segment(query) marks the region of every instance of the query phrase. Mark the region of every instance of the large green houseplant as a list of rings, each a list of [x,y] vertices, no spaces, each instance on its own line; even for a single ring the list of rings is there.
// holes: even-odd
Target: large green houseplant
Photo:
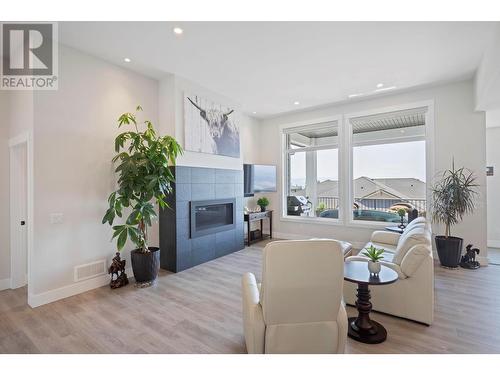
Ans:
[[[117,164],[115,171],[118,175],[118,189],[110,194],[108,200],[109,206],[103,218],[102,223],[112,225],[113,230],[113,239],[117,238],[117,247],[120,252],[129,238],[138,247],[131,252],[131,259],[134,276],[137,282],[150,282],[156,278],[159,268],[159,249],[148,246],[148,229],[156,218],[155,205],[164,208],[169,207],[165,200],[172,191],[172,185],[175,181],[174,176],[169,167],[175,165],[176,159],[184,151],[173,136],[158,136],[151,121],[138,122],[136,113],[123,113],[118,120],[118,128],[125,126],[131,126],[132,130],[126,131],[118,135],[115,140],[115,148],[116,156],[111,160]],[[122,218],[125,209],[128,213],[125,223],[113,226],[116,217]],[[142,107],[138,106],[136,112],[142,111]]]
[[[432,188],[433,201],[432,202],[432,217],[434,222],[444,224],[445,228],[445,234],[435,237],[436,246],[441,265],[446,267],[455,268],[459,266],[463,245],[463,239],[458,237],[451,236],[451,227],[462,221],[464,216],[473,212],[475,204],[475,197],[477,193],[475,189],[478,185],[476,183],[476,179],[473,173],[463,168],[455,169],[454,162],[451,169],[444,172],[441,179]]]

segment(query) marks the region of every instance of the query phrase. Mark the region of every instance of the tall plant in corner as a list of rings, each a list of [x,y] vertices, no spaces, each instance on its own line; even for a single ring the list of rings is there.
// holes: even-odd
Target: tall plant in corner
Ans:
[[[443,266],[453,268],[458,267],[460,260],[463,244],[463,239],[458,237],[451,236],[451,227],[462,221],[464,216],[473,212],[475,206],[474,201],[477,195],[476,186],[476,178],[472,172],[464,168],[455,169],[454,160],[451,169],[444,172],[441,179],[432,188],[432,194],[433,198],[432,207],[432,217],[434,222],[444,224],[445,228],[445,236],[435,236],[436,245],[440,261]]]
[[[157,248],[149,248],[148,243],[148,230],[156,216],[155,205],[163,209],[168,207],[166,200],[167,196],[172,192],[172,184],[175,180],[173,173],[169,167],[175,165],[176,159],[183,151],[176,139],[170,136],[158,136],[151,121],[138,122],[136,113],[143,110],[139,105],[134,113],[123,113],[118,120],[118,128],[131,127],[132,129],[119,134],[115,140],[115,148],[116,156],[111,160],[117,165],[115,171],[118,175],[118,189],[110,194],[108,200],[109,206],[103,218],[102,223],[109,223],[113,230],[113,239],[117,238],[117,247],[120,252],[129,238],[138,248],[132,251],[131,257],[135,279],[139,282],[147,282],[156,279],[159,266],[159,252]],[[122,217],[125,209],[129,212],[124,224],[113,225],[115,218]]]

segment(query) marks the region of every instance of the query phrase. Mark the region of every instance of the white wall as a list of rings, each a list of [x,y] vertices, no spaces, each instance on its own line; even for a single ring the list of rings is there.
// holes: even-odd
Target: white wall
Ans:
[[[488,110],[500,108],[500,25],[496,25],[495,30],[490,41],[479,66],[475,78],[475,101],[476,109],[481,110]]]
[[[140,117],[151,120],[155,124],[158,120],[158,82],[66,47],[59,46],[59,89],[55,91],[37,91],[34,96],[34,166],[35,170],[34,207],[34,239],[32,284],[35,295],[73,284],[73,267],[82,264],[105,258],[109,261],[115,252],[115,244],[111,240],[112,231],[109,226],[100,224],[107,206],[107,197],[115,187],[115,177],[111,160],[114,155],[114,138],[118,134],[117,119],[121,113],[134,110],[139,103],[145,111]],[[59,224],[50,224],[50,213],[63,213],[63,222]],[[153,245],[158,243],[157,237],[151,241]],[[129,260],[129,253],[125,251],[125,258]],[[35,296],[34,301],[44,300]]]
[[[500,209],[500,138],[500,126],[495,127],[488,127],[486,130],[486,162],[488,166],[494,166],[494,175],[486,177],[488,194],[487,200],[488,210],[488,246],[493,247],[500,248],[500,221],[499,217]]]
[[[472,243],[482,250],[482,255],[486,256],[486,179],[484,171],[485,167],[485,117],[483,112],[474,112],[474,97],[473,82],[470,80],[456,83],[372,98],[365,100],[323,107],[319,109],[292,113],[263,121],[261,128],[262,162],[278,165],[281,174],[281,158],[279,126],[327,117],[429,100],[434,100],[435,126],[435,140],[434,144],[435,162],[435,169],[432,174],[450,167],[453,156],[457,166],[464,166],[474,171],[478,179],[480,194],[474,214],[465,218],[462,223],[453,228],[453,234],[464,238],[467,243]],[[361,243],[368,240],[373,229],[344,226],[322,225],[281,221],[278,217],[274,223],[277,234],[288,238],[305,237],[326,237]],[[267,195],[271,198],[271,207],[279,212],[281,192]],[[441,229],[433,225],[433,232],[440,233]]]
[[[9,125],[9,133],[10,139],[24,133],[28,133],[33,131],[33,104],[34,96],[32,91],[10,91],[9,94],[10,98]]]
[[[10,258],[9,207],[9,149],[8,145],[9,133],[9,91],[0,91],[0,200],[2,208],[0,212],[0,290],[7,288],[9,284],[10,274]]]

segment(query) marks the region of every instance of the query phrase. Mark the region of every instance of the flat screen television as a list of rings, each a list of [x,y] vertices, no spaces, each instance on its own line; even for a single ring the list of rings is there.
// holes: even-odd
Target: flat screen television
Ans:
[[[277,192],[276,179],[276,166],[272,165],[248,164],[244,164],[244,194],[246,197],[255,195],[253,193],[268,192]]]

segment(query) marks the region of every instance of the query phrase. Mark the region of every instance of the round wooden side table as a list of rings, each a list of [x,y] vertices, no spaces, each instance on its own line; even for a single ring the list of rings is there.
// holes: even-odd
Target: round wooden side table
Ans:
[[[393,283],[398,280],[398,273],[386,266],[382,265],[380,273],[375,276],[368,271],[368,263],[363,261],[351,261],[345,263],[344,270],[344,280],[358,284],[356,305],[358,312],[358,316],[347,319],[349,323],[348,330],[348,336],[357,341],[370,344],[376,344],[385,341],[387,336],[387,330],[379,323],[370,319],[369,315],[372,309],[370,290],[368,285],[385,285]]]

